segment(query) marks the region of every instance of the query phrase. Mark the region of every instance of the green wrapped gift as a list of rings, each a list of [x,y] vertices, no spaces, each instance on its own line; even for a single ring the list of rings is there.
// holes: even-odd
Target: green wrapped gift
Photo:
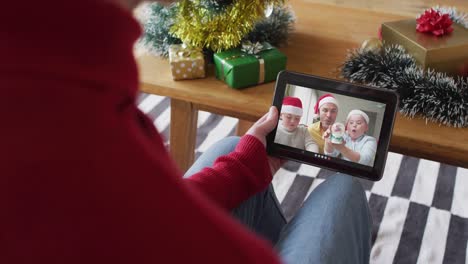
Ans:
[[[278,73],[286,68],[287,57],[277,49],[272,46],[268,43],[258,43],[244,42],[242,47],[228,50],[223,52],[215,53],[214,57],[216,77],[225,82],[232,88],[236,89],[255,85],[276,80]]]

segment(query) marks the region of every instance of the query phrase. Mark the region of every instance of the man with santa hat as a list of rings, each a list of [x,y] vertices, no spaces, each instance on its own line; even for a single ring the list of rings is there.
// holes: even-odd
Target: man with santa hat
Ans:
[[[324,153],[324,146],[325,142],[323,138],[323,135],[326,130],[334,124],[338,113],[338,109],[339,105],[338,102],[334,96],[330,94],[325,94],[320,97],[315,105],[314,110],[316,115],[319,115],[319,120],[308,127],[308,131],[315,142],[318,144],[320,153]]]

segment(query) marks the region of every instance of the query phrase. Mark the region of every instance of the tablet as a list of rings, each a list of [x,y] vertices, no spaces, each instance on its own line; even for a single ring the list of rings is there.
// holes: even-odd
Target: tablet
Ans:
[[[391,90],[375,88],[288,71],[282,71],[278,75],[273,101],[273,105],[279,110],[279,119],[277,127],[267,136],[267,150],[270,155],[332,170],[374,181],[380,180],[384,169],[397,108],[398,100],[398,94]]]

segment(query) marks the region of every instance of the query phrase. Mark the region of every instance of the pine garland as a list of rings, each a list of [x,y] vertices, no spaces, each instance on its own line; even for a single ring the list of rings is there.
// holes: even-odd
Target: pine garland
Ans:
[[[272,14],[268,17],[258,22],[255,26],[252,32],[249,33],[245,38],[253,42],[268,42],[274,46],[280,47],[286,44],[289,37],[289,33],[294,29],[294,24],[296,20],[293,10],[289,7],[274,7]]]
[[[416,63],[412,56],[408,54],[402,46],[398,45],[392,45],[386,47],[379,53],[357,49],[351,52],[341,71],[342,76],[350,81],[364,84],[372,86],[396,90],[400,96],[400,112],[408,116],[413,117],[417,114],[421,114],[427,120],[435,121],[448,126],[461,127],[468,127],[468,78],[460,77],[454,78],[442,73],[429,70],[425,71],[420,67]]]
[[[148,12],[147,16],[144,20],[143,24],[144,30],[144,34],[140,42],[152,53],[158,56],[168,57],[169,46],[172,44],[179,44],[183,42],[178,38],[169,32],[172,25],[174,24],[177,11],[176,5],[164,6],[158,3],[152,3],[148,5],[146,12]]]

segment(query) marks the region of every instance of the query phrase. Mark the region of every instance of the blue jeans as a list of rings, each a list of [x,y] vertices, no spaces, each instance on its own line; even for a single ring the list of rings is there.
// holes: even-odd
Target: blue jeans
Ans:
[[[281,208],[271,185],[267,188],[244,202],[233,211],[233,215],[249,228],[275,245],[277,251],[285,263],[295,264],[310,263],[368,263],[370,254],[371,219],[365,194],[363,189],[359,182],[352,177],[343,174],[337,173],[318,186],[309,196],[293,219],[288,223],[282,213]],[[227,154],[233,151],[239,140],[239,137],[228,137],[216,143],[202,155],[186,173],[184,177],[189,177],[205,167],[212,166],[217,157]]]

